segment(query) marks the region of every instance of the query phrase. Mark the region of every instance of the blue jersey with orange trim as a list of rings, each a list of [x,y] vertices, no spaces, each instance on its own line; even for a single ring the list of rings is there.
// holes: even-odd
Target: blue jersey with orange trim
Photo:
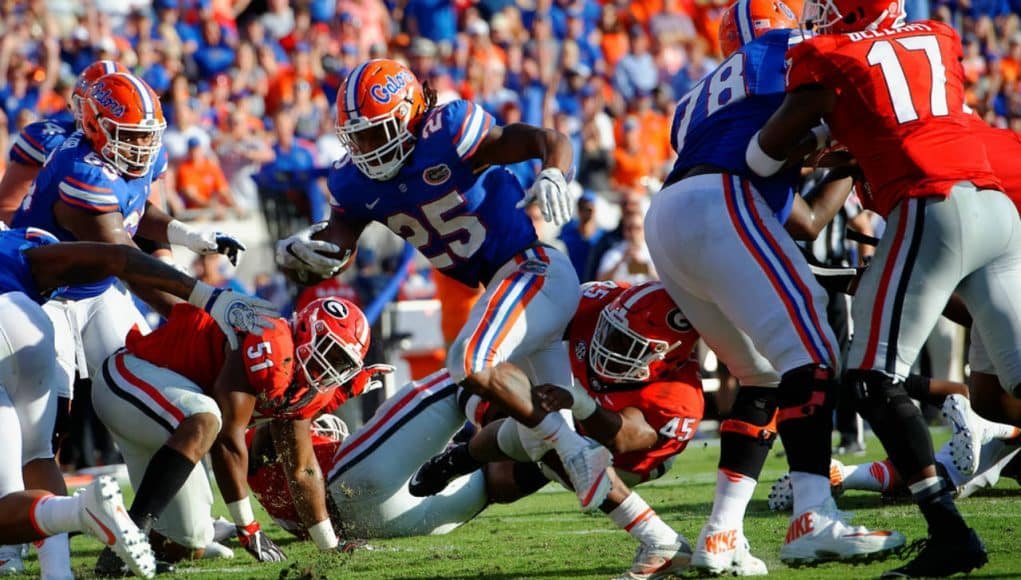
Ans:
[[[789,47],[802,41],[798,31],[782,29],[770,31],[739,49],[710,74],[700,81],[678,101],[671,130],[671,143],[678,156],[667,183],[677,181],[691,168],[698,165],[711,165],[749,179],[764,198],[782,223],[787,219],[800,176],[799,167],[790,168],[770,178],[762,178],[749,169],[745,161],[745,151],[752,136],[761,129],[783,101],[785,95],[786,53]]]
[[[0,231],[0,294],[11,292],[22,292],[37,303],[42,304],[57,294],[59,289],[43,295],[37,287],[30,266],[23,252],[28,249],[59,242],[56,238],[48,232],[35,228],[20,228]]]
[[[71,134],[76,130],[76,123],[70,112],[61,113],[27,125],[18,134],[9,152],[9,160],[14,163],[41,168],[49,157],[64,141]]]
[[[77,131],[67,138],[45,165],[33,183],[12,221],[14,227],[37,227],[50,232],[61,241],[77,241],[76,237],[58,224],[53,209],[55,203],[59,200],[87,212],[98,214],[118,212],[123,215],[124,229],[133,237],[143,215],[152,182],[158,175],[158,163],[152,166],[147,175],[133,179],[125,179],[115,167],[100,156],[81,132]],[[70,299],[80,299],[99,295],[117,280],[111,277],[100,282],[69,288],[63,295]]]
[[[346,156],[335,162],[328,177],[332,205],[337,213],[356,222],[378,221],[411,243],[443,273],[470,287],[487,282],[501,266],[538,240],[531,220],[515,205],[524,197],[524,190],[513,174],[501,166],[492,166],[476,173],[470,159],[496,121],[482,107],[464,100],[457,100],[432,110],[420,125],[414,152],[395,177],[386,181],[375,181],[362,174]]]

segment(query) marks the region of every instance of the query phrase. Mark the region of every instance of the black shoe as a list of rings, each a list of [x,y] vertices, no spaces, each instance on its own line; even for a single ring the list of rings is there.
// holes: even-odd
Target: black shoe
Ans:
[[[101,553],[94,568],[94,572],[97,577],[112,578],[132,577],[134,575],[127,566],[111,548],[107,547]],[[157,560],[156,563],[156,574],[171,574],[176,572],[175,566],[169,563]]]
[[[946,577],[958,573],[965,573],[983,566],[988,560],[986,549],[974,530],[969,529],[966,536],[959,538],[950,537],[930,538],[924,541],[924,546],[915,558],[903,566],[884,573],[880,578],[905,578]]]
[[[458,461],[458,456],[467,456],[467,443],[459,443],[450,446],[441,453],[427,460],[414,474],[408,484],[409,492],[416,497],[426,497],[435,495],[443,491],[451,481],[461,476],[473,472],[479,468],[479,464],[471,460],[467,461]]]

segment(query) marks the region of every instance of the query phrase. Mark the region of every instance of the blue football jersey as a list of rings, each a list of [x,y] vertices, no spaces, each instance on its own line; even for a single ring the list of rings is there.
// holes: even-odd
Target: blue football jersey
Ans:
[[[335,162],[329,174],[328,181],[334,211],[357,222],[379,221],[413,245],[444,273],[471,287],[487,282],[501,266],[537,240],[533,225],[524,212],[514,206],[524,197],[524,190],[514,175],[503,167],[491,166],[476,174],[469,161],[496,120],[481,107],[464,100],[457,100],[434,109],[421,124],[414,152],[395,177],[387,181],[376,181],[364,176],[346,156]]]
[[[42,295],[37,287],[32,274],[31,267],[23,253],[26,249],[55,243],[59,241],[53,235],[45,231],[34,228],[24,228],[0,231],[0,293],[17,292],[23,292],[30,298],[40,304],[53,297],[55,291],[46,296]]]
[[[769,178],[761,178],[748,168],[745,159],[745,151],[752,136],[761,129],[783,101],[785,95],[786,53],[789,47],[801,41],[798,31],[782,29],[770,31],[736,51],[715,70],[700,81],[678,101],[671,129],[671,144],[679,156],[667,181],[671,183],[677,180],[689,169],[700,164],[712,165],[749,179],[764,198],[782,223],[787,219],[800,175],[799,168],[791,168]]]
[[[42,167],[50,155],[54,151],[63,143],[66,138],[76,130],[74,118],[69,111],[26,125],[18,134],[9,152],[9,160],[14,163],[37,167]]]
[[[72,233],[58,225],[53,210],[54,204],[59,200],[84,211],[96,214],[119,212],[124,216],[123,225],[129,235],[134,236],[145,209],[152,182],[158,175],[158,163],[153,164],[146,176],[126,180],[114,166],[102,158],[80,132],[74,132],[56,151],[36,178],[12,221],[13,228],[34,227],[48,231],[62,241],[77,241]],[[71,288],[64,295],[73,300],[99,295],[115,282],[113,277],[100,282]]]

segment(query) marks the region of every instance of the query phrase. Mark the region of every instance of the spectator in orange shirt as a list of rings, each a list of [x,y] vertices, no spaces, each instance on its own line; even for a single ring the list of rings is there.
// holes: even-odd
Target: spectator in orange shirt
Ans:
[[[629,40],[624,21],[620,17],[617,6],[611,3],[603,5],[599,27],[602,34],[601,47],[606,64],[606,69],[608,73],[612,72],[617,63],[629,50]]]
[[[1021,32],[1018,32],[1011,38],[1009,51],[1006,56],[1001,59],[999,66],[1001,75],[1005,84],[1008,86],[1015,84],[1021,76]]]
[[[642,179],[652,175],[654,171],[653,160],[649,158],[648,152],[642,143],[641,127],[637,118],[630,116],[625,120],[623,139],[614,152],[614,165],[611,177],[612,184],[618,189],[629,192],[644,193],[645,189]]]
[[[180,200],[170,205],[176,214],[200,216],[210,209],[214,219],[224,219],[226,207],[234,208],[239,214],[243,213],[236,205],[229,190],[229,185],[217,160],[207,153],[199,140],[193,137],[188,140],[188,156],[178,164],[176,175],[176,189]]]

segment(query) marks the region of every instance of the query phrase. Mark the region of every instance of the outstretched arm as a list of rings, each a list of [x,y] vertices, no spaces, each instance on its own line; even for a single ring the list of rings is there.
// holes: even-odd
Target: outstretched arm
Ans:
[[[573,161],[573,149],[570,139],[564,134],[554,130],[521,123],[516,123],[501,127],[496,125],[490,129],[471,160],[474,170],[479,171],[491,165],[507,165],[538,158],[542,164],[543,169],[556,168],[566,175],[570,172]]]
[[[271,424],[271,432],[275,446],[281,459],[295,508],[304,525],[319,549],[326,550],[335,548],[338,541],[332,526],[327,508],[325,486],[322,471],[316,458],[310,432],[311,419],[299,420],[274,420]]]

